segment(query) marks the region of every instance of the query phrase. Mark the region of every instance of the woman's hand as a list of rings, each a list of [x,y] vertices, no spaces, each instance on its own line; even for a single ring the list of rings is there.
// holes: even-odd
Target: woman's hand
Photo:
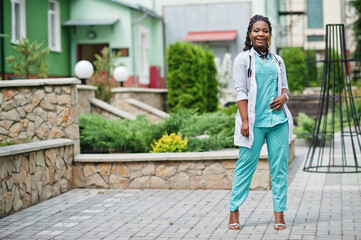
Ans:
[[[248,121],[242,121],[241,130],[241,135],[245,136],[246,137],[250,136],[249,135],[249,125]]]
[[[286,96],[282,94],[282,95],[279,96],[269,105],[272,110],[272,111],[277,110],[277,112],[282,109],[283,106],[287,100]]]

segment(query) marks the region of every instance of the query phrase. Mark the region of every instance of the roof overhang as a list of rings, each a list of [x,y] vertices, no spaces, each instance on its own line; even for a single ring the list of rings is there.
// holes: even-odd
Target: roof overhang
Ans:
[[[113,25],[119,21],[119,19],[118,18],[114,18],[112,19],[71,19],[67,21],[62,24],[64,26],[88,26],[105,25]]]
[[[217,31],[197,32],[189,32],[185,39],[186,41],[195,42],[199,42],[218,41],[232,41],[236,38],[237,34],[237,30],[229,30],[227,31]]]

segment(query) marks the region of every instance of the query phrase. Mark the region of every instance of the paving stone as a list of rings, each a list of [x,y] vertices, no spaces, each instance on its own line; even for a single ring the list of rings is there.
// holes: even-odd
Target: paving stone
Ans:
[[[272,191],[250,191],[248,198],[240,208],[240,215],[241,231],[228,230],[229,199],[230,191],[224,190],[172,190],[166,189],[154,190],[92,189],[75,189],[45,201],[4,218],[0,219],[0,239],[151,239],[285,239],[361,239],[361,232],[358,228],[361,224],[361,210],[360,206],[361,198],[361,174],[350,174],[346,177],[340,174],[334,174],[330,177],[326,174],[307,173],[302,171],[304,156],[296,156],[288,172],[295,172],[289,182],[288,197],[288,210],[285,214],[287,229],[283,231],[277,231],[273,230]],[[297,149],[297,152],[307,152],[307,149]]]

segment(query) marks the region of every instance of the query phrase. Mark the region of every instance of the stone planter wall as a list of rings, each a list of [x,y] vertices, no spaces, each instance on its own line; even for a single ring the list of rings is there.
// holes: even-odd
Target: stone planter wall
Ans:
[[[97,89],[97,87],[88,85],[77,85],[78,95],[79,100],[78,101],[80,109],[79,110],[80,114],[87,114],[92,113],[90,100],[94,98],[95,98],[95,92]]]
[[[75,150],[75,154],[80,152],[78,118],[79,113],[78,96],[76,85],[81,82],[75,78],[69,78],[67,79],[49,79],[0,81],[0,142],[5,143],[10,141],[18,143],[31,142],[50,139],[63,138],[68,138],[76,141]]]
[[[153,107],[166,112],[168,111],[166,103],[167,97],[167,89],[160,89],[138,88],[127,88],[124,87],[120,88],[116,88],[112,89],[113,97],[110,104],[120,109],[124,109],[122,106],[126,104],[126,99],[132,98],[147,104]]]
[[[170,161],[148,162],[131,162],[125,163],[121,162],[111,163],[76,163],[74,167],[74,184],[78,187],[92,188],[139,189],[227,189],[231,188],[233,173],[236,160],[225,160],[223,161]]]
[[[231,189],[235,165],[238,158],[238,150],[228,150],[227,151],[180,153],[156,153],[134,154],[80,154],[75,157],[73,170],[74,174],[74,183],[75,187],[90,188],[141,189],[157,189],[161,188],[170,189]],[[271,182],[266,148],[265,144],[260,156],[255,174],[251,184],[251,189],[260,189],[269,190],[271,187]],[[294,140],[290,145],[290,163],[294,159]]]
[[[0,217],[13,213],[42,201],[58,195],[72,188],[73,184],[72,168],[72,164],[74,157],[74,141],[67,139],[57,139],[31,143],[14,145],[0,148]]]

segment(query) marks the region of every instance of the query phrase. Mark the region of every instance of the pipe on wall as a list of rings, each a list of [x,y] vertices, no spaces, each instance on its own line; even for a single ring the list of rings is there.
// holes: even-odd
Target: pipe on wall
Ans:
[[[135,25],[140,22],[149,15],[146,13],[144,13],[144,14],[132,22],[132,56],[133,74],[133,82],[134,86],[137,86],[136,65],[136,61],[135,40]]]
[[[4,32],[4,1],[2,0],[0,0],[0,14],[1,18],[0,23],[0,34],[1,34],[0,38],[0,42],[1,56],[0,54],[1,62],[1,66],[2,80],[5,80],[5,48],[4,43],[5,45],[4,38],[6,36]]]

